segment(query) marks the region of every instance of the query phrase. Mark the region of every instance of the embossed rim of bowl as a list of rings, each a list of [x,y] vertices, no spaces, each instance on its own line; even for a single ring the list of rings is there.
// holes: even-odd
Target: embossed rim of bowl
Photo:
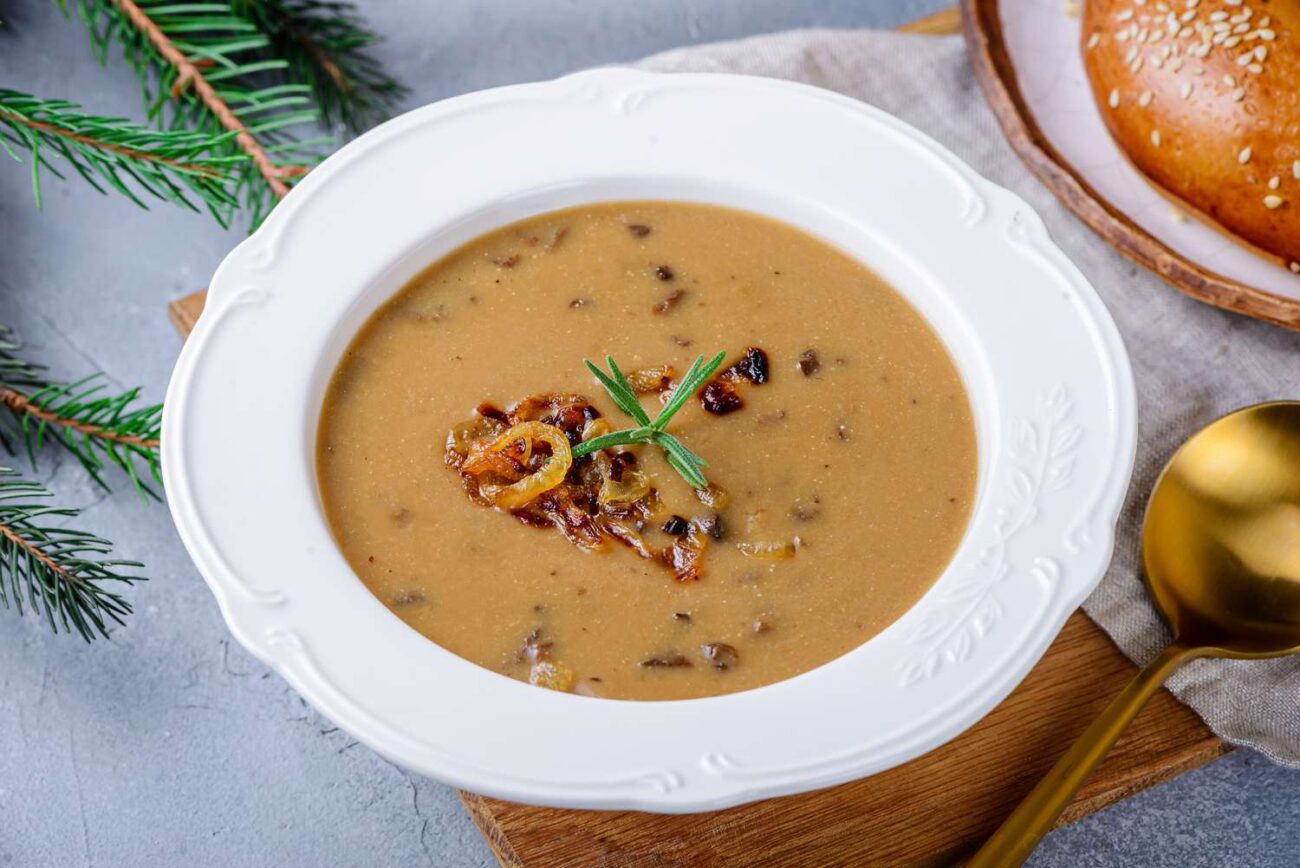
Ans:
[[[935,142],[885,113],[831,92],[775,80],[723,75],[663,75],[610,69],[457,97],[405,114],[346,146],[302,181],[259,230],[227,256],[212,281],[206,310],[182,352],[167,394],[162,461],[174,520],[236,638],[342,729],[395,763],[469,790],[516,801],[560,806],[678,812],[709,810],[843,782],[900,764],[956,736],[990,710],[1021,680],[1105,571],[1136,444],[1136,404],[1128,358],[1107,311],[1079,271],[1052,245],[1039,218],[1020,198],[984,180]],[[721,697],[675,702],[600,701],[537,689],[464,662],[405,626],[360,584],[330,539],[315,489],[312,446],[323,386],[352,333],[376,306],[430,260],[490,228],[535,213],[584,202],[637,197],[707,201],[755,210],[803,227],[861,258],[899,288],[930,320],[953,351],[971,394],[980,442],[980,489],[971,525],[946,572],[918,604],[879,636],[829,664],[775,685]]]

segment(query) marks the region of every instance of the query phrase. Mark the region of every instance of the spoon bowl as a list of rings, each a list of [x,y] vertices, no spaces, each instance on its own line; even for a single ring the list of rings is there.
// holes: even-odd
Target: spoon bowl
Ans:
[[[1138,712],[1169,675],[1185,662],[1198,657],[1262,658],[1300,652],[1300,402],[1271,402],[1242,409],[1213,422],[1188,440],[1173,456],[1154,485],[1143,528],[1143,557],[1147,586],[1159,611],[1174,632],[1174,639],[1095,720],[969,862],[969,868],[1021,865]]]
[[[1217,656],[1264,657],[1300,651],[1300,402],[1277,402],[1245,408],[1210,424],[1177,451],[1157,481],[1148,506],[1143,534],[1143,558],[1147,584],[1159,610],[1170,624],[1180,644]]]

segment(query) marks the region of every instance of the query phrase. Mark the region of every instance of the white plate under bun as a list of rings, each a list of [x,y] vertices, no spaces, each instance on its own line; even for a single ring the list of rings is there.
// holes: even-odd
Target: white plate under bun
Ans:
[[[993,108],[1012,145],[1053,192],[1119,251],[1152,269],[1179,289],[1208,303],[1300,330],[1300,274],[1292,273],[1285,262],[1261,254],[1216,225],[1203,221],[1156,189],[1124,156],[1106,129],[1094,99],[1081,57],[1079,19],[1062,0],[962,0],[971,60]]]

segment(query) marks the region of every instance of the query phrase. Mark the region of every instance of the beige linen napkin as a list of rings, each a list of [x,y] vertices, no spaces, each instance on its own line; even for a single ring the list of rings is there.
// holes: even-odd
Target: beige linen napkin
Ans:
[[[1300,334],[1217,310],[1183,296],[1154,275],[1122,258],[1081,223],[1025,168],[1006,143],[974,79],[960,37],[922,37],[872,31],[798,31],[669,52],[642,61],[641,68],[662,71],[733,72],[797,80],[844,93],[886,110],[936,138],[985,176],[1023,196],[1045,220],[1054,239],[1091,280],[1115,318],[1132,359],[1140,402],[1138,455],[1133,483],[1120,521],[1115,556],[1109,572],[1083,607],[1134,661],[1145,662],[1169,640],[1167,632],[1145,596],[1139,577],[1139,530],[1145,499],[1160,468],[1180,443],[1203,424],[1232,409],[1262,400],[1300,397]],[[1258,749],[1276,761],[1300,766],[1300,660],[1252,661],[1201,661],[1190,663],[1170,680],[1170,688],[1226,740]]]

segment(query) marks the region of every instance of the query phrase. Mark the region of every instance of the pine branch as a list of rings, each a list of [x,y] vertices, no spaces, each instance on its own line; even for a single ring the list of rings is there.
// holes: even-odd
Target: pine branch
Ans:
[[[0,403],[11,413],[16,431],[0,428],[0,444],[13,453],[17,442],[21,442],[34,468],[37,452],[48,438],[66,448],[100,487],[109,488],[101,473],[110,465],[120,468],[140,495],[158,499],[148,480],[162,485],[159,455],[162,405],[136,406],[141,390],[134,388],[118,394],[109,393],[100,374],[67,384],[47,379],[43,367],[24,360],[16,354],[20,347],[8,330],[0,326]]]
[[[103,194],[111,187],[146,209],[145,195],[196,210],[195,198],[225,225],[229,214],[238,204],[233,192],[235,169],[246,157],[221,153],[230,134],[216,136],[179,130],[156,130],[126,120],[83,114],[75,104],[60,100],[46,100],[0,88],[0,147],[18,162],[23,162],[20,151],[30,154],[33,193],[39,208],[41,201],[41,168],[62,179],[66,176],[49,158],[56,156]]]
[[[87,641],[108,636],[109,621],[121,624],[132,607],[111,585],[127,585],[147,579],[120,571],[142,567],[138,562],[106,558],[113,548],[109,540],[53,522],[78,518],[78,509],[54,507],[39,502],[51,493],[38,483],[22,479],[10,468],[0,466],[0,601],[6,609],[15,606],[20,616],[27,611],[44,618],[55,633],[76,631]]]
[[[311,86],[299,83],[277,83],[274,77],[286,75],[288,61],[266,58],[270,43],[253,22],[233,13],[227,3],[173,3],[166,0],[77,0],[77,11],[90,30],[93,47],[103,62],[111,44],[121,44],[128,63],[135,69],[143,91],[150,118],[172,129],[184,128],[210,135],[234,134],[224,147],[227,154],[245,154],[249,161],[237,177],[236,194],[256,227],[275,201],[287,194],[290,185],[321,158],[319,147],[331,141],[327,138],[300,139],[291,130],[317,122],[319,116],[311,101]]]
[[[287,80],[311,83],[315,100],[327,124],[333,127],[342,126],[357,134],[388,117],[394,105],[409,92],[385,72],[366,50],[380,42],[380,37],[366,27],[354,3],[331,0],[231,0],[235,13],[255,23],[270,41],[269,55],[288,60]]]

